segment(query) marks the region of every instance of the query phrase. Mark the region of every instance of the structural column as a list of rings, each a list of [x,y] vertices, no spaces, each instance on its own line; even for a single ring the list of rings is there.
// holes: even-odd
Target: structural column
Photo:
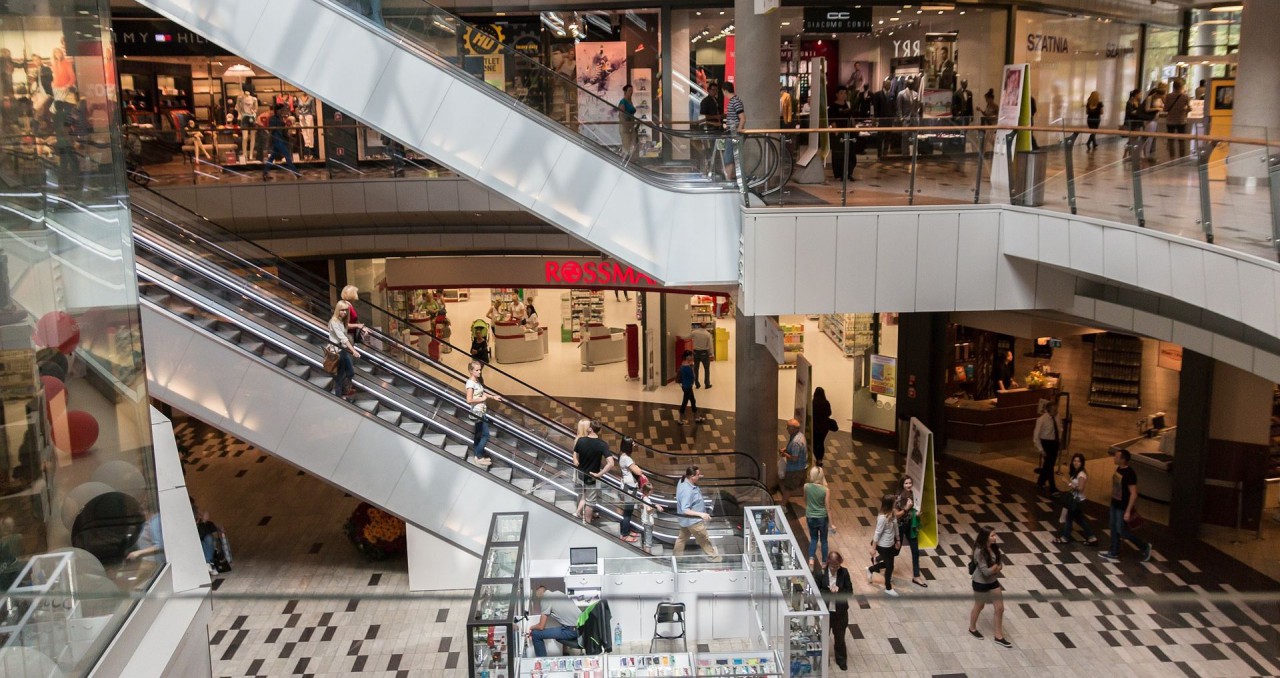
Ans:
[[[899,315],[898,329],[897,408],[900,452],[905,452],[905,426],[913,416],[917,418],[933,432],[936,450],[945,448],[945,417],[944,402],[946,397],[944,380],[950,354],[946,345],[948,315],[944,313],[904,313]]]
[[[735,0],[735,69],[734,84],[746,110],[748,128],[766,129],[776,127],[779,108],[780,26],[777,13],[756,15],[754,0]]]
[[[756,459],[764,473],[764,482],[771,488],[776,482],[776,463],[779,449],[778,402],[778,363],[767,347],[757,342],[756,317],[744,315],[738,311],[734,327],[735,405],[735,450]],[[738,475],[754,476],[755,468],[738,468]]]
[[[1237,137],[1280,138],[1280,87],[1276,86],[1275,78],[1280,71],[1280,51],[1275,44],[1275,36],[1280,35],[1280,14],[1273,0],[1244,0],[1240,28],[1240,47],[1233,112],[1232,135]],[[1267,164],[1264,158],[1257,157],[1258,147],[1232,147],[1232,154],[1252,153],[1247,160],[1233,162],[1228,165],[1228,183],[1265,184],[1267,180]]]

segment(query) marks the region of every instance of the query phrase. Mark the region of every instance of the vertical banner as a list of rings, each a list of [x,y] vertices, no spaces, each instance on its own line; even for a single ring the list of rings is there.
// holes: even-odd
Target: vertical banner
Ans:
[[[646,68],[635,68],[630,70],[630,83],[634,88],[632,102],[636,109],[635,117],[640,121],[652,123],[653,119],[653,90],[652,69]],[[659,152],[652,128],[647,125],[641,124],[638,128],[638,134],[639,156],[648,158],[657,157]]]
[[[812,379],[812,364],[801,354],[797,356],[795,372],[796,376],[794,418],[800,423],[801,431],[805,434],[805,438],[811,446],[813,440],[812,423],[809,419],[812,391],[811,385]],[[813,454],[809,454],[810,462]]]
[[[731,83],[736,83],[735,79],[736,71],[736,35],[727,35],[725,39],[725,81]]]
[[[924,88],[954,91],[957,83],[958,54],[956,33],[926,33],[924,56]]]
[[[1016,126],[1021,124],[1024,94],[1029,97],[1027,78],[1030,69],[1027,64],[1013,64],[1004,66],[999,95],[999,108],[997,124],[1001,126]],[[1006,139],[1009,133],[1006,129],[996,132],[990,173],[991,189],[990,201],[995,202],[1004,202],[1008,200],[1009,192],[1008,159]],[[1029,120],[1029,108],[1026,112]]]
[[[616,105],[623,97],[623,90],[626,84],[626,42],[582,42],[577,44],[575,50],[577,83],[581,89],[578,93],[578,121],[581,125],[580,131],[604,145],[619,146],[621,141]]]
[[[907,476],[913,479],[914,497],[920,523],[918,535],[920,549],[930,549],[938,546],[937,514],[933,438],[932,432],[917,418],[912,417],[910,421],[910,431],[905,472]]]
[[[487,55],[482,57],[483,62],[484,81],[500,90],[505,90],[505,56],[501,54],[496,55]]]

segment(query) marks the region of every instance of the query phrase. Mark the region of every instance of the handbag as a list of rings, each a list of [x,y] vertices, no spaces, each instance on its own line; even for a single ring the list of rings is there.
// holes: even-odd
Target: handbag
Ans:
[[[831,432],[835,432],[839,431],[838,423],[832,418],[827,421],[829,421],[829,429]]]
[[[332,344],[326,344],[324,351],[324,355],[323,368],[326,373],[332,375],[336,375],[338,369],[340,354],[338,347]]]
[[[1136,507],[1132,511],[1130,517],[1125,520],[1126,527],[1131,530],[1137,529],[1143,526],[1146,522],[1145,518],[1140,515]]]
[[[474,421],[478,421],[484,417],[487,413],[487,404],[483,402],[472,405],[470,412],[470,418]]]

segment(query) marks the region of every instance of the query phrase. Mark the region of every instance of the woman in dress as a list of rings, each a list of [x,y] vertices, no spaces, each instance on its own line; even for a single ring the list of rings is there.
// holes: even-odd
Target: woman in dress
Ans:
[[[978,619],[985,605],[990,604],[994,607],[994,642],[1002,647],[1011,648],[1013,644],[1004,637],[1003,626],[1004,605],[1002,596],[1003,588],[998,579],[1002,573],[1001,552],[998,539],[992,527],[982,527],[979,532],[971,559],[970,565],[974,603],[969,616],[969,634],[981,640],[984,636],[977,629]]]

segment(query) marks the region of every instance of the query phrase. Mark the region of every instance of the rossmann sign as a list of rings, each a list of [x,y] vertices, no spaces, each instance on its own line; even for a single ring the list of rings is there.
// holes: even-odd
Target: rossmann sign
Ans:
[[[406,289],[447,287],[478,288],[503,286],[520,287],[634,289],[661,288],[660,282],[624,263],[593,257],[482,256],[453,256],[389,258],[386,262],[386,286],[392,289]]]
[[[545,271],[545,282],[549,284],[594,285],[607,286],[611,285],[626,286],[659,286],[654,280],[628,265],[612,261],[548,260],[544,263]]]

